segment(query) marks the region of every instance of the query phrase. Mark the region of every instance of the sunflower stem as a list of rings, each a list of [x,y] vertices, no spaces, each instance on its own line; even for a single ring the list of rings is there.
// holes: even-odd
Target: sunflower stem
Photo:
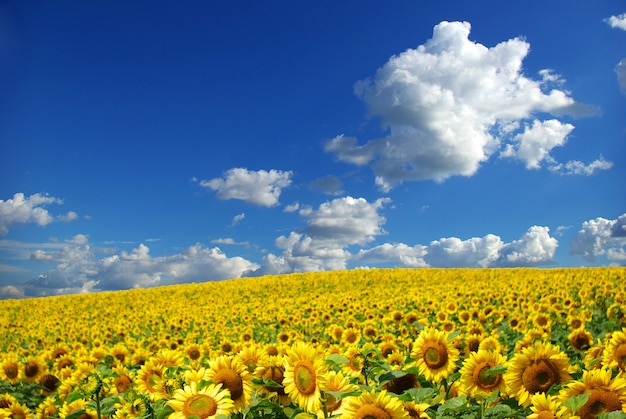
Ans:
[[[97,418],[100,419],[101,419],[101,415],[100,396],[100,391],[97,391],[95,395],[96,401],[96,406]]]

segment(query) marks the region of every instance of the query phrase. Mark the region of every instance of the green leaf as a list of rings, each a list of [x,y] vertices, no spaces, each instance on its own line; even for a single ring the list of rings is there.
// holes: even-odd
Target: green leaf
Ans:
[[[344,398],[349,397],[357,397],[361,395],[363,391],[353,391],[349,392],[335,391],[326,391],[323,393],[330,395],[338,401]]]
[[[401,370],[391,370],[380,375],[379,378],[379,384],[384,384],[384,383],[404,376],[408,374],[407,373]]]
[[[506,372],[507,371],[507,367],[503,365],[496,365],[496,366],[489,368],[486,372],[487,376],[502,374]]]
[[[253,378],[252,381],[254,384],[269,387],[276,387],[281,388],[284,387],[280,384],[274,381],[269,379],[257,378]]]
[[[626,419],[626,413],[622,412],[624,411],[619,411],[605,412],[600,414],[595,418],[598,419]]]
[[[405,401],[413,401],[416,403],[422,403],[436,396],[438,393],[435,389],[431,388],[412,388],[405,391],[402,395],[397,397]]]
[[[460,330],[456,330],[448,334],[447,339],[448,340],[452,340],[458,336],[459,336],[461,332]]]
[[[465,406],[467,402],[467,397],[464,395],[458,397],[446,400],[437,410],[438,414],[442,414],[449,410],[453,410],[458,409]]]
[[[509,406],[502,404],[498,404],[485,410],[484,417],[495,418],[493,419],[499,418],[503,418],[510,417],[512,410]]]
[[[496,390],[488,395],[484,400],[487,405],[494,403],[498,399],[500,392],[499,394],[499,390]]]
[[[83,398],[83,393],[79,391],[74,391],[68,395],[66,400],[66,404],[69,404],[75,401]]]
[[[350,362],[348,358],[340,354],[331,354],[326,358],[326,362],[327,364],[332,366],[337,365],[344,365],[349,363]]]
[[[67,415],[65,419],[76,419],[83,415],[85,413],[85,409],[78,409]]]
[[[585,405],[591,395],[590,393],[585,393],[576,395],[569,398],[562,404],[571,410],[574,415],[577,411]]]

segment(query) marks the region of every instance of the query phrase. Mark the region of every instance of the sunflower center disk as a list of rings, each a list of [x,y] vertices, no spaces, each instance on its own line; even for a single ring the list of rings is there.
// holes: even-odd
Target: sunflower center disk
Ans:
[[[484,390],[490,390],[497,387],[500,383],[501,379],[501,374],[489,374],[488,371],[492,366],[487,362],[483,362],[474,369],[473,378],[474,383],[480,388]]]
[[[202,419],[206,418],[215,414],[217,410],[217,404],[213,398],[207,395],[201,394],[195,394],[187,399],[183,408],[183,412],[185,415],[185,417],[193,416],[197,416]]]
[[[610,412],[620,410],[622,409],[618,395],[612,392],[603,390],[592,390],[589,398],[587,402],[576,414],[582,419],[593,419],[598,415],[605,412]]]
[[[295,378],[295,384],[298,389],[300,393],[307,395],[311,394],[315,391],[316,385],[315,372],[312,366],[307,363],[301,362],[295,368],[294,374]]]
[[[231,399],[234,401],[239,399],[243,394],[243,383],[239,374],[235,371],[231,369],[221,369],[215,374],[214,381],[222,384],[230,391],[231,395]]]
[[[549,359],[541,359],[530,364],[524,371],[522,375],[522,383],[529,393],[533,394],[537,392],[547,392],[553,384],[559,384],[560,380],[560,376],[557,368]]]
[[[430,369],[435,369],[443,367],[447,363],[448,359],[448,353],[445,347],[437,342],[435,343],[431,343],[424,353],[424,361]]]
[[[11,378],[16,378],[18,375],[18,368],[15,366],[11,365],[5,368],[5,374],[6,374],[8,378],[13,379]]]
[[[383,409],[377,406],[369,404],[365,404],[358,409],[355,415],[355,419],[391,419],[391,415]]]

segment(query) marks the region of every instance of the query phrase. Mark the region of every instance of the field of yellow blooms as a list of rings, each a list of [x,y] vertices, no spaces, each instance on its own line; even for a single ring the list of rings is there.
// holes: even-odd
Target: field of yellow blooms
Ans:
[[[62,419],[143,418],[149,419],[262,418],[428,418],[432,419],[579,418],[626,419],[626,267],[565,269],[377,269],[295,274],[92,294],[0,301],[0,419]]]

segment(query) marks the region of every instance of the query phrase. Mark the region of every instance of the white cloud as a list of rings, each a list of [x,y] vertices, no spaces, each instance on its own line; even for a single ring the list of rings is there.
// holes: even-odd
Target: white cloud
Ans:
[[[11,285],[6,286],[0,287],[0,300],[7,299],[11,299],[22,298],[24,297],[24,293],[16,287]]]
[[[231,226],[235,226],[236,225],[245,218],[245,213],[242,213],[234,216],[232,221]]]
[[[580,256],[591,262],[595,261],[598,256],[606,255],[609,260],[618,261],[622,260],[626,245],[626,214],[623,214],[614,220],[611,220],[600,217],[583,222],[582,227],[570,244],[570,254]]]
[[[217,197],[220,199],[237,199],[257,205],[269,207],[278,205],[278,200],[283,189],[291,184],[292,171],[268,170],[250,171],[244,168],[232,168],[225,173],[223,178],[216,178],[209,180],[203,180],[199,182],[201,186],[217,191]]]
[[[211,241],[212,244],[232,245],[245,246],[250,246],[250,242],[246,241],[242,242],[237,241],[232,238],[221,238],[212,240]]]
[[[503,246],[499,251],[499,255],[494,264],[501,267],[529,267],[540,266],[555,263],[553,258],[559,242],[554,238],[550,236],[548,227],[536,226],[532,226],[521,238]]]
[[[613,167],[613,163],[606,160],[602,156],[587,165],[582,162],[575,160],[571,160],[564,164],[559,163],[549,158],[549,164],[548,168],[550,171],[564,175],[585,175],[589,176],[593,174],[598,170],[608,170]]]
[[[613,28],[618,28],[624,30],[626,30],[626,13],[622,13],[624,14],[616,15],[615,15],[603,20],[607,23]]]
[[[307,226],[300,232],[293,232],[286,236],[281,236],[276,239],[275,245],[284,251],[279,257],[271,254],[265,256],[262,270],[263,274],[299,271],[312,271],[332,269],[345,269],[350,255],[347,249],[350,245],[362,245],[373,240],[377,236],[385,233],[382,227],[386,220],[378,211],[391,200],[387,198],[381,198],[371,203],[363,198],[355,198],[347,196],[328,201],[320,205],[317,210],[307,207],[300,210],[299,214],[307,219]]]
[[[427,253],[424,259],[429,266],[444,267],[487,267],[492,266],[494,262],[498,257],[500,249],[504,246],[499,236],[489,234],[481,238],[472,238],[464,240],[454,237],[448,238],[444,238],[431,242],[427,249]]]
[[[51,252],[40,250],[34,251],[30,258],[35,261],[57,263],[56,267],[26,283],[25,292],[29,295],[52,295],[107,290],[127,289],[177,283],[200,282],[240,277],[258,269],[259,265],[240,257],[229,258],[218,248],[210,248],[197,244],[184,249],[181,253],[170,256],[154,257],[150,254],[148,246],[142,244],[128,252],[124,251],[102,259],[96,258],[96,251],[84,240],[84,236],[75,236],[72,240],[68,240],[62,248]]]
[[[295,202],[291,204],[286,206],[285,207],[283,211],[289,213],[297,211],[300,208],[300,204],[297,202]]]
[[[0,200],[0,238],[8,233],[11,226],[17,223],[35,223],[40,226],[44,226],[54,221],[54,217],[44,207],[51,204],[63,204],[62,199],[39,194],[34,194],[28,197],[21,193],[15,193],[12,199]],[[71,221],[77,218],[77,214],[71,210],[65,215],[57,218],[62,221]]]
[[[518,267],[527,267],[545,265],[554,263],[553,258],[559,241],[549,236],[549,229],[545,227],[533,226],[519,239],[505,244],[498,235],[488,234],[483,237],[475,237],[464,240],[455,237],[443,238],[431,242],[428,246],[420,245],[409,246],[403,243],[391,244],[387,243],[370,249],[360,251],[352,257],[353,261],[368,263],[397,263],[401,266],[408,267]]]
[[[513,139],[515,145],[509,144],[501,154],[504,157],[513,157],[521,160],[525,162],[526,168],[531,169],[539,169],[542,161],[549,156],[550,151],[555,147],[564,145],[568,134],[574,129],[574,125],[561,123],[560,121],[553,119],[545,121],[534,120],[531,126],[526,126],[523,132],[516,135]]]
[[[591,109],[574,101],[567,92],[553,86],[563,83],[560,77],[549,70],[541,70],[539,80],[528,79],[523,73],[522,62],[528,53],[530,46],[524,39],[514,38],[490,48],[469,40],[470,24],[466,22],[442,22],[435,26],[432,38],[422,45],[392,57],[376,74],[374,78],[356,82],[355,92],[367,105],[371,115],[380,117],[389,135],[359,145],[356,138],[340,135],[325,143],[325,151],[335,154],[339,160],[358,165],[370,164],[376,176],[376,182],[381,190],[387,191],[403,181],[425,179],[440,181],[455,175],[471,176],[500,148],[504,140],[515,135],[519,122],[534,119],[539,113],[550,113],[556,116],[568,114],[579,116],[589,115]],[[546,146],[558,140],[558,134],[543,131],[549,138],[541,138],[536,130],[534,141]],[[527,150],[525,145],[521,150],[510,149],[528,159],[541,157],[538,149]],[[565,129],[571,131],[572,125],[561,124],[561,140]],[[531,138],[521,137],[518,141],[529,142]]]
[[[418,245],[412,247],[402,243],[397,243],[393,244],[387,243],[383,244],[366,250],[362,249],[351,258],[354,261],[370,264],[378,263],[397,262],[404,267],[427,267],[428,265],[423,258],[427,253],[426,246]]]

